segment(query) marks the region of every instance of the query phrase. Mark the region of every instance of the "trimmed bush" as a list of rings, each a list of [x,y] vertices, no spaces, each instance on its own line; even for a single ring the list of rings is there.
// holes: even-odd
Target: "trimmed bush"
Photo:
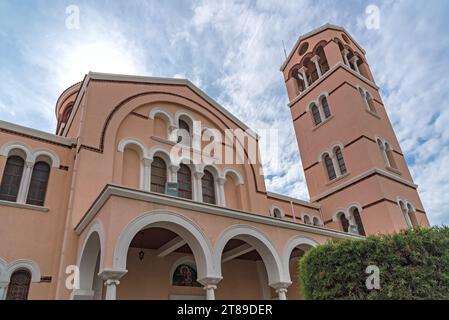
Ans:
[[[363,240],[351,240],[333,241],[309,250],[301,259],[299,265],[299,278],[301,290],[306,299],[449,299],[449,227],[435,227],[427,229],[414,229],[391,235],[370,236]],[[365,273],[366,268],[371,265],[379,267],[380,289],[367,290],[366,279],[373,273]]]

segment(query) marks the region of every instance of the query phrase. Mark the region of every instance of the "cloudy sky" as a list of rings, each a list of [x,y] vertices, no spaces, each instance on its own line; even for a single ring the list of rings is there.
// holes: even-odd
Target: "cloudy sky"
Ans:
[[[361,1],[273,0],[251,1],[118,1],[60,1],[0,0],[0,119],[51,132],[55,131],[54,105],[60,92],[70,85],[81,80],[87,71],[188,78],[253,129],[278,128],[281,138],[279,166],[270,160],[267,152],[262,153],[267,186],[269,190],[308,200],[307,192],[281,74],[279,68],[284,59],[283,40],[288,53],[300,35],[329,22],[344,26],[367,51],[367,57],[378,85],[382,88],[382,96],[419,190],[432,224],[449,224],[449,84],[449,28],[446,21],[449,16],[449,1]],[[366,28],[367,8],[374,4],[380,11],[379,29]],[[79,9],[79,26],[73,23],[73,8]]]

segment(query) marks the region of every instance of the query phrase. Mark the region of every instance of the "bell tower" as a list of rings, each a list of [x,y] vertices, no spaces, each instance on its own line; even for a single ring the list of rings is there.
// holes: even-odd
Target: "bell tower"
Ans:
[[[398,141],[394,132],[365,56],[365,52],[344,28],[327,24],[299,38],[289,56],[281,67],[289,99],[289,105],[296,134],[311,202],[321,204],[325,227],[361,234],[390,233],[414,226],[430,226],[427,217]]]

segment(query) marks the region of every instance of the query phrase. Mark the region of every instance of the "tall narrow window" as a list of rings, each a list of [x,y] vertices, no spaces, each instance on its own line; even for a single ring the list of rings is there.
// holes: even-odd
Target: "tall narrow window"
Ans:
[[[393,168],[397,169],[397,166],[395,161],[393,152],[389,144],[388,143],[385,145],[385,149],[386,157],[387,157],[389,166]]]
[[[318,108],[314,103],[311,108],[313,118],[315,125],[317,125],[321,123],[322,121],[320,113]]]
[[[178,123],[179,129],[178,138],[177,142],[180,143],[181,141],[185,143],[183,144],[189,145],[190,143],[190,138],[189,140],[190,134],[190,127],[187,122],[183,120],[179,120],[179,125]]]
[[[366,102],[368,106],[369,110],[370,111],[375,113],[376,111],[375,109],[373,100],[371,96],[367,91],[366,94]]]
[[[331,157],[328,155],[330,154],[325,154],[324,159],[325,165],[327,172],[327,173],[329,180],[332,180],[336,178],[336,174],[334,166]]]
[[[335,154],[338,164],[340,172],[342,175],[346,173],[347,171],[347,170],[342,153],[341,149],[338,146],[335,150]]]
[[[24,161],[21,157],[17,156],[10,156],[7,160],[0,188],[0,199],[3,200],[16,202],[17,198],[24,169]]]
[[[6,298],[6,300],[27,300],[31,279],[31,275],[29,271],[25,270],[19,270],[14,272],[11,276]]]
[[[216,203],[215,198],[215,187],[214,178],[212,174],[209,171],[205,170],[202,179],[202,190],[203,202],[207,203],[214,204]]]
[[[167,169],[165,161],[162,158],[158,157],[154,157],[153,161],[151,164],[151,191],[154,192],[161,193],[165,193],[165,188],[167,180]]]
[[[50,171],[50,166],[45,162],[36,162],[33,168],[30,185],[27,198],[27,204],[42,206],[44,205],[45,197],[47,189]]]
[[[183,164],[181,164],[177,174],[178,184],[178,195],[183,198],[190,199],[192,199],[192,182],[191,171],[187,165]]]
[[[326,119],[330,117],[331,115],[328,103],[326,97],[323,97],[321,100],[321,102],[323,110],[324,115],[326,118]]]
[[[349,228],[349,222],[345,215],[346,214],[341,213],[340,216],[340,220],[342,227],[342,228],[344,232],[348,232]]]
[[[352,213],[360,235],[365,235],[365,231],[363,225],[359,210],[356,208],[355,208]]]

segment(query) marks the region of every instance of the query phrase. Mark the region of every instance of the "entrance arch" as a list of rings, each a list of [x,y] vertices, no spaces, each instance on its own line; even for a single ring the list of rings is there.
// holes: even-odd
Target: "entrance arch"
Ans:
[[[144,267],[145,259],[153,259],[154,265],[165,271],[169,269],[165,264],[169,264],[178,255],[190,255],[194,261],[194,265],[186,264],[185,271],[190,267],[195,267],[191,270],[196,276],[194,282],[196,287],[198,282],[205,286],[212,279],[218,279],[216,269],[213,263],[211,247],[208,240],[200,228],[185,216],[173,212],[161,211],[154,211],[145,213],[131,221],[123,230],[118,237],[114,253],[113,264],[113,270],[125,272],[129,268],[133,269],[134,275],[128,274],[122,281],[134,281],[123,286],[135,286],[136,282],[134,278],[138,272],[145,272]],[[163,285],[169,295],[173,292],[173,288],[169,287],[172,284],[164,279]],[[135,255],[130,255],[131,250],[137,250]],[[132,260],[132,265],[128,265],[130,256]],[[146,298],[164,298],[162,297],[151,297],[147,296]],[[140,261],[135,261],[137,256]],[[198,292],[205,293],[202,289]]]
[[[104,246],[104,231],[101,222],[95,221],[90,228],[83,244],[78,260],[77,265],[79,269],[79,287],[74,290],[71,297],[76,300],[92,300],[90,299],[98,300],[102,299],[103,287],[103,283],[99,275],[100,269],[102,271]]]
[[[297,236],[290,239],[284,249],[283,254],[283,264],[284,272],[289,278],[291,285],[289,288],[289,299],[293,300],[297,300],[302,299],[298,278],[298,265],[299,259],[304,253],[312,248],[316,247],[319,243],[312,239],[301,236]]]
[[[218,272],[221,276],[223,270],[223,279],[219,284],[217,293],[220,295],[220,286],[225,285],[227,275],[233,277],[233,275],[238,274],[238,266],[233,266],[233,271],[229,270],[228,266],[222,267],[224,263],[238,263],[230,260],[240,260],[239,264],[248,264],[249,260],[253,265],[244,267],[240,270],[247,270],[252,267],[253,273],[258,275],[259,285],[260,291],[258,296],[244,297],[246,299],[272,299],[272,289],[278,290],[281,283],[283,284],[286,278],[283,272],[281,259],[275,247],[269,238],[261,231],[254,227],[246,225],[237,225],[229,228],[222,233],[216,242],[214,252],[214,257]]]

